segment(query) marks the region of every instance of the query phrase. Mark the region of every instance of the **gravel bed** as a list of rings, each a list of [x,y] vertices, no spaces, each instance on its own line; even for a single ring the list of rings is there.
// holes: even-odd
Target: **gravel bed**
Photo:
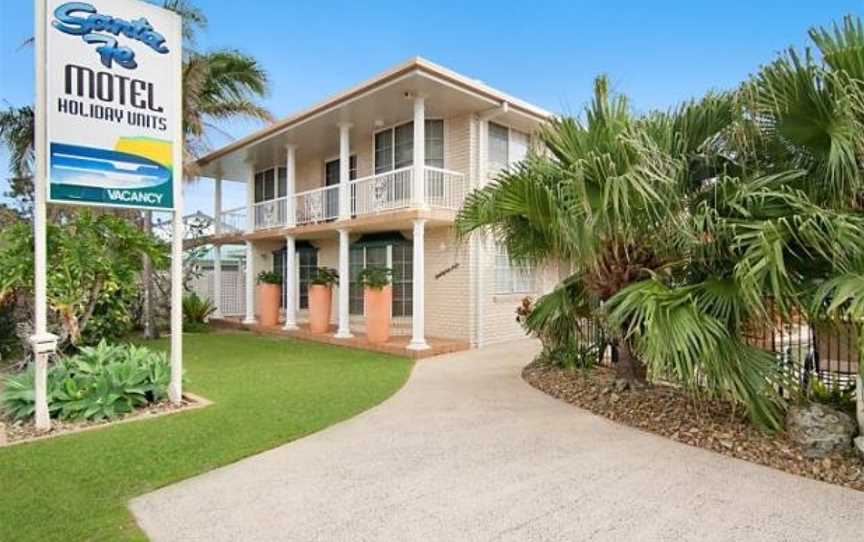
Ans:
[[[784,434],[771,435],[757,429],[749,423],[744,412],[734,410],[729,403],[717,400],[695,400],[681,390],[665,385],[653,385],[638,389],[620,390],[616,385],[616,375],[608,368],[570,371],[533,363],[523,370],[523,378],[532,386],[554,397],[614,421],[660,435],[682,443],[785,471],[794,474],[858,490],[864,492],[864,463],[853,454],[837,454],[821,459],[805,458],[796,445]]]

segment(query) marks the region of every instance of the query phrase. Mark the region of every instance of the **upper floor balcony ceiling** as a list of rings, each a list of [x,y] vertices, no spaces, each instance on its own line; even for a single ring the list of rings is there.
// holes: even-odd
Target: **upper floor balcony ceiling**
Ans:
[[[248,159],[259,168],[284,163],[285,145],[296,144],[298,154],[334,156],[339,152],[339,123],[351,123],[351,141],[370,140],[377,129],[412,119],[415,95],[425,96],[426,118],[449,118],[474,113],[481,113],[506,105],[507,111],[497,118],[516,128],[530,133],[552,114],[505,94],[486,85],[419,58],[415,58],[354,87],[213,152],[198,161],[204,177],[220,176],[226,180],[244,182],[248,180]]]

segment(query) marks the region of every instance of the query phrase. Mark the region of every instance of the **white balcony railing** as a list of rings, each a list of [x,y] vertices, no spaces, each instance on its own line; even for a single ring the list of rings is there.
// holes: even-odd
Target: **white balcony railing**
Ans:
[[[336,219],[339,215],[339,185],[332,185],[298,193],[295,196],[295,225],[301,225],[322,222]]]
[[[255,229],[265,229],[285,226],[287,223],[287,198],[283,197],[277,199],[265,201],[254,204]]]
[[[260,230],[294,225],[298,226],[336,220],[340,218],[340,185],[331,185],[297,193],[294,197],[294,224],[290,224],[288,198],[284,197],[257,203],[253,207],[255,229]],[[413,195],[414,168],[411,166],[354,180],[348,183],[350,212],[345,214],[355,217],[393,210],[409,208],[416,204]],[[466,176],[459,172],[426,166],[424,170],[425,205],[434,208],[458,210],[463,203],[467,190]],[[244,231],[246,227],[246,208],[238,208],[222,212],[223,234],[232,231]]]
[[[247,210],[245,206],[240,208],[230,209],[222,212],[221,216],[222,228],[222,233],[225,234],[235,233],[245,231],[247,226]]]
[[[426,203],[431,207],[458,210],[464,202],[467,188],[464,175],[458,172],[427,166],[424,170]]]
[[[413,167],[407,167],[355,180],[350,182],[351,197],[350,198],[352,215],[359,216],[377,213],[383,211],[410,207],[412,200]]]

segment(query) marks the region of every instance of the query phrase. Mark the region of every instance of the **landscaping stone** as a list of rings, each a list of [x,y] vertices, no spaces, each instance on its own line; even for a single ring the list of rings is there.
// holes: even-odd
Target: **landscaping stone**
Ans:
[[[6,429],[5,425],[6,424],[0,423],[0,447],[7,445]]]
[[[791,440],[800,446],[805,457],[821,458],[836,452],[841,452],[850,450],[853,438],[857,430],[857,426],[850,416],[821,404],[812,404],[807,406],[791,408],[787,416],[786,424]]]
[[[533,386],[553,396],[617,422],[655,433],[681,443],[711,450],[726,455],[814,479],[864,491],[864,450],[860,457],[850,452],[848,445],[845,452],[835,451],[827,458],[812,458],[805,455],[800,447],[794,443],[787,432],[769,433],[761,431],[749,421],[745,410],[718,399],[703,398],[697,402],[683,390],[661,383],[638,386],[639,382],[632,382],[627,393],[616,394],[617,400],[611,398],[617,376],[612,369],[598,368],[576,374],[571,371],[533,363],[523,371],[524,378]],[[864,448],[864,441],[855,445]]]

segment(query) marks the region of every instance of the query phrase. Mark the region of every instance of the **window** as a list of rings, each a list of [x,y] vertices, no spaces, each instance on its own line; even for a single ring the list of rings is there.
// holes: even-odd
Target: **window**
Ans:
[[[535,283],[534,271],[531,266],[512,263],[505,246],[498,244],[496,248],[495,271],[495,294],[520,293],[525,293],[534,291],[536,286]]]
[[[399,243],[391,246],[393,302],[393,307],[392,314],[395,316],[409,316],[413,314],[413,244],[407,243]]]
[[[325,162],[325,186],[330,186],[339,184],[340,180],[340,159],[336,159]],[[355,180],[357,177],[357,155],[351,155],[349,159],[349,180]]]
[[[413,244],[403,238],[396,239],[392,234],[379,234],[390,238],[365,242],[361,239],[350,248],[349,259],[350,282],[349,293],[349,314],[364,315],[364,303],[363,288],[359,280],[359,274],[364,268],[372,266],[388,267],[392,269],[392,289],[393,293],[392,308],[392,317],[409,316],[413,313]]]
[[[285,197],[287,193],[287,171],[285,167],[273,168],[257,172],[254,179],[254,195],[255,203],[272,200],[278,198]],[[278,183],[277,180],[277,170],[278,172]]]
[[[443,120],[427,120],[425,123],[425,165],[444,169],[444,125]]]
[[[374,139],[375,145],[375,170],[376,174],[403,168],[413,164],[413,121],[377,132]],[[444,168],[444,121],[440,119],[425,120],[425,162],[428,166]]]
[[[525,159],[528,153],[530,139],[528,135],[524,133],[493,122],[488,122],[488,154],[487,161],[489,174],[493,175],[506,168]]]
[[[306,247],[297,247],[297,256],[299,267],[299,293],[298,300],[300,309],[308,309],[309,303],[309,287],[312,279],[316,272],[318,265],[317,250],[311,246]]]
[[[317,249],[306,241],[300,241],[295,248],[298,271],[298,305],[300,309],[308,309],[308,296],[309,286],[318,266]],[[272,252],[273,271],[278,274],[284,283],[284,275],[287,265],[287,248],[284,247],[279,250]],[[280,300],[280,308],[284,308],[285,304],[285,293],[283,289],[283,294]]]

